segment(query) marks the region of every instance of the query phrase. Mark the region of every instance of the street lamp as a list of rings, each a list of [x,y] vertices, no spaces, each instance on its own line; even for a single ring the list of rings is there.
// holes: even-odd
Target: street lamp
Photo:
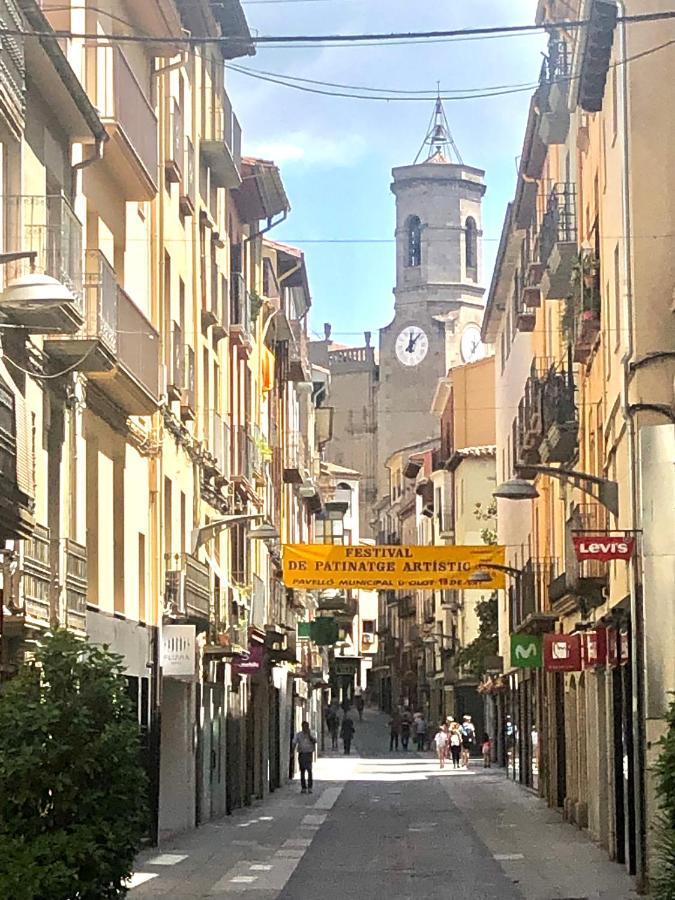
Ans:
[[[483,568],[475,570],[468,578],[469,583],[475,585],[481,585],[492,581],[492,576],[489,572],[493,570],[505,573],[513,577],[517,577],[521,575],[521,570],[510,566],[495,564],[485,564]]]
[[[543,465],[529,465],[516,468],[516,477],[507,481],[498,487],[492,494],[496,498],[512,500],[531,500],[539,496],[537,489],[531,482],[538,474],[548,475],[563,482],[567,482],[595,499],[615,516],[619,515],[618,492],[618,483],[605,478],[574,470]]]
[[[275,527],[268,523],[262,523],[249,531],[248,537],[252,540],[274,541],[278,541],[280,537],[279,533]]]
[[[213,538],[217,534],[224,530],[236,525],[265,518],[264,514],[236,514],[229,515],[203,526],[200,526],[192,530],[191,536],[192,554],[196,554],[200,546]]]

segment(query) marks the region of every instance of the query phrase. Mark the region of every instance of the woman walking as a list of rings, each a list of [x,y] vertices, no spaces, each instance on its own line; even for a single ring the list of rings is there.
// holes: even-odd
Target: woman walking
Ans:
[[[459,724],[454,722],[450,729],[449,740],[449,745],[452,758],[453,768],[460,768],[460,762],[462,747],[462,737]]]
[[[434,740],[436,751],[439,761],[439,766],[442,770],[445,766],[445,762],[447,750],[448,738],[447,726],[443,723],[436,734]]]

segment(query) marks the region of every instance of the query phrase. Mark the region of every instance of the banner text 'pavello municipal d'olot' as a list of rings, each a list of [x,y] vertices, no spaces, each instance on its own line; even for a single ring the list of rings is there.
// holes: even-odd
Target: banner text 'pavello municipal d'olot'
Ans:
[[[298,544],[284,546],[283,559],[284,583],[288,588],[390,590],[410,588],[415,589],[456,589],[463,588],[496,589],[504,587],[504,573],[497,568],[504,565],[504,548],[499,546],[366,546],[350,546],[323,544]],[[471,581],[471,576],[477,572],[481,573],[480,581]]]

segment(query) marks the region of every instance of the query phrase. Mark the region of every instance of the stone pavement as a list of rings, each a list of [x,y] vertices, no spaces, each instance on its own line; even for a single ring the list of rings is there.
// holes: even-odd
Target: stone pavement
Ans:
[[[130,897],[168,897],[178,900],[248,895],[248,900],[346,900],[357,897],[378,900],[462,898],[477,900],[628,900],[635,897],[630,879],[579,831],[566,823],[534,796],[506,780],[500,770],[483,770],[478,764],[467,771],[447,768],[441,772],[431,754],[388,753],[387,718],[367,709],[363,723],[356,726],[357,757],[326,753],[315,767],[315,793],[301,796],[297,782],[278,790],[267,800],[140,855]]]

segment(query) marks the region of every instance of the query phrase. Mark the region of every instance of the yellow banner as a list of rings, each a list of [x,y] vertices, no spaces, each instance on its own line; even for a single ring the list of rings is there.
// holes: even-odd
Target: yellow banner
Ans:
[[[446,589],[496,589],[505,587],[504,573],[489,566],[504,566],[505,552],[503,546],[423,546],[409,545],[379,546],[363,545],[349,546],[326,544],[298,544],[283,546],[283,565],[284,583],[288,588],[311,589],[335,589],[394,590],[407,588],[421,590]],[[469,577],[476,572],[480,572],[479,578],[471,582]]]

